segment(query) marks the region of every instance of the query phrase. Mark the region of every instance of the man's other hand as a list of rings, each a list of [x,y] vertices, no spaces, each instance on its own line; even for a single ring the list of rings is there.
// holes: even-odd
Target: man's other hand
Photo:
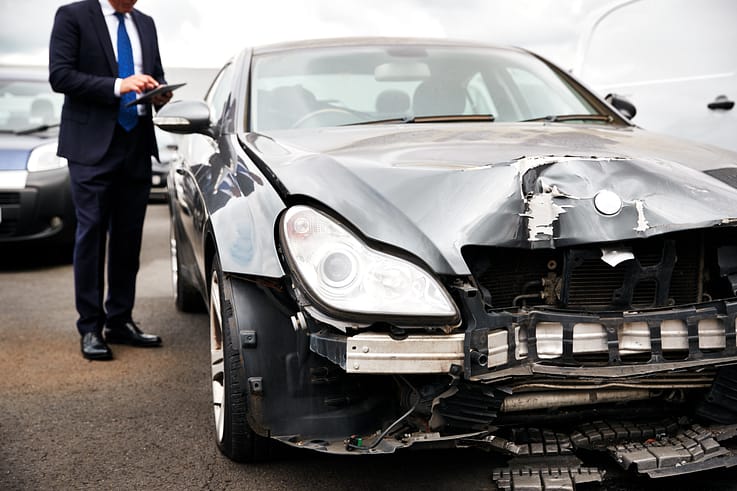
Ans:
[[[141,93],[156,88],[159,84],[154,78],[149,75],[141,74],[135,74],[121,80],[120,91],[121,95],[130,92]]]
[[[172,97],[172,90],[164,93],[154,96],[151,101],[154,107],[158,108],[164,105],[169,102]]]

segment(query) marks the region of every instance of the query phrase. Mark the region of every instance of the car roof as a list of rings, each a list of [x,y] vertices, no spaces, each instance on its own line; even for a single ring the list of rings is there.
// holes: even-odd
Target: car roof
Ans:
[[[329,47],[390,46],[418,46],[451,47],[486,48],[511,50],[516,51],[526,51],[520,48],[487,44],[478,42],[440,38],[418,38],[396,37],[345,37],[341,38],[329,38],[295,41],[259,46],[253,48],[254,55],[302,49]]]

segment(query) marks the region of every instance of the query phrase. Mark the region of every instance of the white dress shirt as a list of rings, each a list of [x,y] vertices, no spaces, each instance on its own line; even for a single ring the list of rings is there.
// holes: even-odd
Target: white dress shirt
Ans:
[[[134,74],[143,74],[143,62],[141,44],[139,35],[131,14],[127,13],[125,16],[125,26],[131,43],[134,65]],[[112,44],[116,59],[116,61],[118,56],[117,49],[117,39],[118,35],[119,21],[115,14],[115,10],[108,0],[100,0],[101,9],[105,19]],[[122,79],[118,78],[115,80],[114,93],[116,97],[120,97],[120,90]]]

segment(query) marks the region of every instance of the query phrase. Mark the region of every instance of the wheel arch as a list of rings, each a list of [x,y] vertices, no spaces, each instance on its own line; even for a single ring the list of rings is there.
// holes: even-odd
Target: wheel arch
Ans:
[[[231,338],[240,351],[244,384],[249,412],[249,424],[258,434],[279,437],[300,435],[305,438],[334,438],[374,430],[386,420],[389,406],[384,389],[375,390],[387,382],[385,378],[374,380],[370,377],[348,377],[339,367],[328,360],[311,352],[307,333],[293,328],[290,312],[291,308],[275,286],[236,274],[227,275],[223,290],[231,302],[232,318]],[[324,379],[314,374],[327,374]],[[345,398],[341,403],[330,402]]]

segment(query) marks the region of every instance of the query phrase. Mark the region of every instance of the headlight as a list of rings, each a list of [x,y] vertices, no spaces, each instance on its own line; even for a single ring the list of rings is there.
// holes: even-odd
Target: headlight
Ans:
[[[31,172],[51,170],[66,167],[67,165],[67,160],[56,155],[57,147],[56,143],[42,145],[32,150],[27,163],[27,170]]]
[[[330,217],[314,209],[304,206],[296,206],[288,209],[281,221],[281,239],[287,259],[299,282],[314,302],[328,311],[338,311],[351,317],[369,315],[375,318],[402,319],[409,324],[432,323],[447,323],[457,321],[459,315],[454,303],[448,293],[433,276],[418,266],[406,260],[371,248],[349,230]]]

